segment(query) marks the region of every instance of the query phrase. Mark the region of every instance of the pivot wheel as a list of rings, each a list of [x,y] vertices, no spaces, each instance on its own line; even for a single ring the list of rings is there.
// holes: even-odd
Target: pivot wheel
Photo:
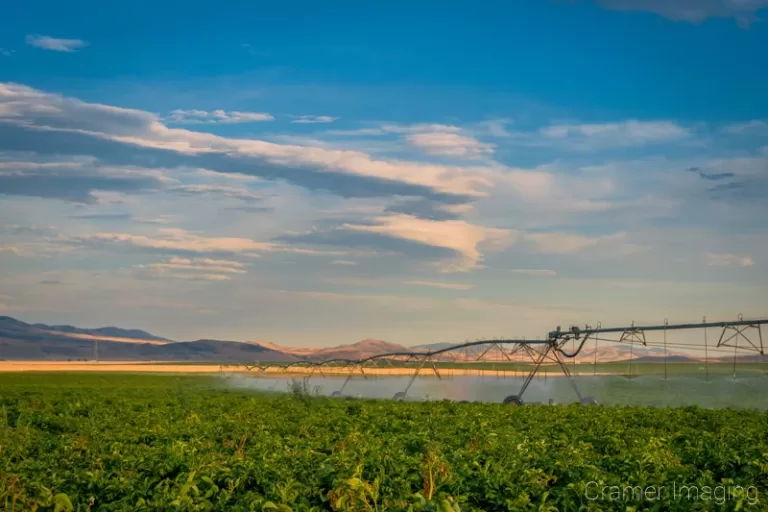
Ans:
[[[585,397],[580,400],[581,405],[588,406],[594,406],[598,405],[596,398],[589,396],[591,397]]]
[[[510,395],[503,400],[503,403],[509,405],[520,406],[524,405],[524,404],[523,400],[519,397],[515,395]]]
[[[394,395],[393,399],[396,400],[404,400],[406,397],[406,393],[404,392],[398,392]]]

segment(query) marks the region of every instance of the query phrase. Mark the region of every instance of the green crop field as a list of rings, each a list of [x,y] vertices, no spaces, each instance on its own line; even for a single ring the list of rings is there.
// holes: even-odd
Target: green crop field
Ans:
[[[435,402],[420,403],[322,398],[298,387],[288,394],[268,394],[228,389],[217,377],[113,374],[56,374],[0,374],[0,511],[44,511],[286,511],[333,510],[356,511],[681,510],[765,510],[768,486],[768,413],[753,410],[556,406],[509,407],[498,404]],[[658,490],[657,498],[626,493],[627,487]],[[687,495],[668,494],[672,488],[688,487]],[[604,489],[622,488],[620,495]],[[728,489],[727,496],[714,490]]]

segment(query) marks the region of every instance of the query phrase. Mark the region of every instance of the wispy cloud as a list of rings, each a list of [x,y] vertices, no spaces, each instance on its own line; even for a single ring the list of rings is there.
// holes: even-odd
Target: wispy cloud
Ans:
[[[714,17],[731,17],[737,19],[741,25],[747,26],[756,19],[756,13],[762,9],[768,8],[768,0],[635,0],[599,0],[601,4],[610,9],[633,11],[645,11],[652,12],[673,20],[699,23]]]
[[[0,139],[3,149],[14,151],[28,151],[33,147],[38,154],[92,155],[107,165],[139,161],[156,168],[196,168],[229,174],[236,173],[283,181],[314,190],[326,190],[345,197],[390,197],[394,195],[426,197],[452,204],[464,202],[484,195],[491,184],[482,174],[482,170],[430,163],[376,158],[365,152],[271,143],[263,140],[230,138],[208,133],[168,127],[155,115],[148,112],[87,103],[14,84],[0,84],[0,108],[7,122],[0,124]]]
[[[502,248],[510,242],[514,234],[509,230],[490,228],[474,225],[461,220],[435,221],[417,218],[409,215],[399,214],[374,219],[371,224],[345,224],[342,229],[353,231],[372,233],[383,236],[406,240],[417,243],[450,250],[460,255],[460,259],[442,266],[445,271],[464,271],[473,269],[478,267],[482,258],[479,248],[480,244],[490,248]]]
[[[689,136],[690,131],[671,121],[647,121],[629,120],[623,122],[595,124],[561,124],[551,125],[540,129],[539,133],[551,143],[557,143],[568,149],[587,151],[611,148],[618,148],[656,144],[660,144],[678,141]]]
[[[556,271],[545,269],[510,269],[509,272],[528,276],[533,277],[553,277],[557,275]]]
[[[432,131],[430,132],[424,132],[414,133],[407,135],[406,139],[408,143],[423,150],[426,154],[441,156],[476,159],[492,154],[494,150],[494,145],[481,142],[475,138],[457,133],[444,131]]]
[[[687,169],[687,171],[695,173],[703,179],[710,181],[718,181],[726,179],[735,177],[735,174],[731,172],[715,173],[708,173],[700,168],[696,167],[692,167]]]
[[[215,110],[211,111],[197,110],[187,110],[178,109],[171,111],[167,119],[169,122],[177,124],[235,124],[257,122],[273,121],[275,117],[268,113],[250,112]]]
[[[521,236],[521,243],[535,252],[545,254],[568,254],[586,251],[590,251],[601,257],[618,257],[630,255],[642,250],[642,246],[629,242],[627,233],[618,233],[600,236],[590,236],[572,233],[552,232],[545,233],[526,233]]]
[[[330,264],[332,265],[353,266],[358,264],[354,261],[337,259],[331,261]]]
[[[7,49],[3,48],[0,48],[0,55],[7,57],[11,57],[15,52],[12,50]]]
[[[88,43],[79,39],[70,39],[56,38],[45,35],[26,35],[25,42],[29,45],[38,48],[46,50],[71,53],[88,45]]]
[[[272,242],[258,242],[247,238],[235,237],[208,237],[178,228],[159,228],[154,236],[141,235],[125,233],[97,233],[81,235],[59,235],[54,241],[60,244],[121,252],[132,250],[136,252],[183,255],[206,256],[236,255],[240,254],[251,257],[258,257],[265,253],[289,253],[307,255],[346,256],[348,251],[329,251],[298,247]]]
[[[461,283],[439,282],[432,281],[414,280],[409,281],[405,281],[404,284],[418,286],[423,286],[443,289],[452,290],[464,290],[464,291],[473,289],[474,285],[467,283]]]
[[[230,280],[232,274],[245,274],[244,264],[236,261],[212,259],[208,258],[197,258],[193,259],[176,257],[171,257],[167,262],[135,265],[133,268],[140,270],[140,277],[164,278],[194,280],[225,281]]]
[[[303,115],[295,118],[290,122],[297,124],[316,124],[331,123],[339,119],[338,117],[334,117],[325,115]]]
[[[725,133],[736,134],[761,134],[759,135],[768,134],[768,122],[761,120],[752,120],[747,122],[728,125],[724,129]]]
[[[725,253],[707,253],[706,256],[707,264],[710,266],[730,266],[749,267],[754,264],[752,257]]]
[[[182,186],[169,187],[166,191],[186,195],[206,195],[215,197],[230,198],[237,199],[248,202],[253,202],[262,200],[264,196],[252,192],[244,188],[218,185],[180,185]]]

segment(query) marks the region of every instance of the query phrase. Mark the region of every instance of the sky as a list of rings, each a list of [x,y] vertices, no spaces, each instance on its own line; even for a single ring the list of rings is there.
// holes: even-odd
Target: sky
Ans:
[[[504,337],[542,337],[557,326],[652,324],[768,316],[768,0],[601,0],[490,2],[188,2],[183,6],[137,0],[129,3],[29,1],[5,6],[0,25],[0,313],[32,322],[137,328],[177,340],[211,338],[327,346],[373,338],[409,345]]]

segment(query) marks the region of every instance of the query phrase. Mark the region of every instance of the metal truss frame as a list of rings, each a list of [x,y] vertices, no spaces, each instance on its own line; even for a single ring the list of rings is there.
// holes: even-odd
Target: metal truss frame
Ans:
[[[758,320],[744,320],[740,314],[737,321],[690,324],[670,324],[665,320],[664,325],[644,326],[635,326],[634,322],[628,327],[603,328],[599,322],[595,329],[587,325],[584,329],[574,326],[563,332],[560,327],[550,332],[544,340],[509,339],[478,340],[455,345],[439,350],[423,352],[399,352],[380,354],[359,360],[335,359],[318,361],[302,360],[286,364],[274,363],[262,365],[245,366],[246,370],[266,373],[273,369],[285,372],[295,368],[309,368],[309,379],[316,373],[325,377],[324,369],[337,368],[346,369],[348,374],[340,389],[334,392],[331,396],[341,396],[350,381],[358,374],[368,380],[365,369],[387,367],[392,368],[413,366],[413,371],[404,390],[397,392],[393,398],[397,400],[405,399],[416,378],[427,368],[439,379],[443,378],[437,366],[441,363],[467,363],[484,361],[516,362],[512,357],[520,353],[522,363],[527,356],[529,367],[518,393],[504,398],[504,403],[523,405],[522,397],[544,364],[556,366],[568,380],[581,405],[597,404],[593,397],[584,397],[565,360],[577,357],[589,339],[627,344],[632,348],[635,344],[647,346],[646,332],[664,331],[673,330],[722,328],[717,347],[733,347],[734,351],[745,350],[764,355],[764,350],[761,326],[768,324],[768,319]],[[564,349],[568,342],[580,343],[572,353]],[[605,334],[619,334],[619,339],[601,338]],[[746,344],[739,346],[740,339],[746,340]]]

